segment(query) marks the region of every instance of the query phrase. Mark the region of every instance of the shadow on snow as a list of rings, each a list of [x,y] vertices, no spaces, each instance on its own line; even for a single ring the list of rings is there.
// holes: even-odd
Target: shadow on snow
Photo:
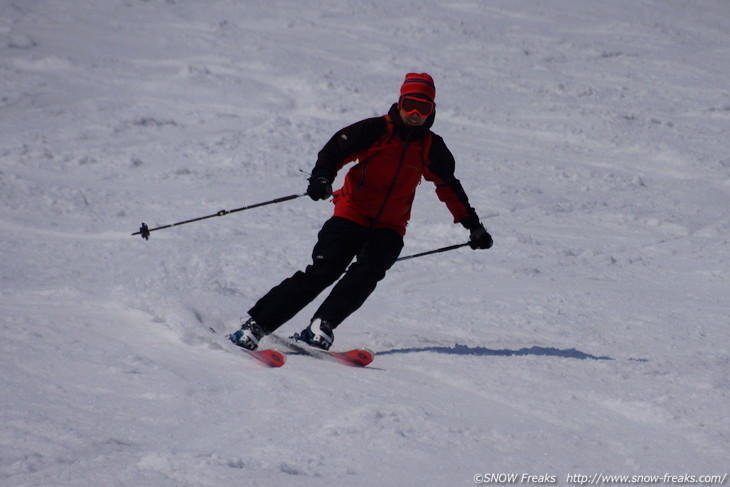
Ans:
[[[465,345],[457,344],[452,347],[439,346],[412,348],[406,348],[396,349],[378,352],[377,355],[399,354],[421,352],[432,352],[445,354],[458,355],[495,356],[549,356],[578,359],[583,360],[589,359],[596,360],[614,360],[613,358],[605,356],[596,356],[579,351],[575,349],[560,349],[552,347],[542,347],[534,346],[530,348],[524,348],[517,350],[504,349],[500,350],[491,349],[483,347],[470,347]]]

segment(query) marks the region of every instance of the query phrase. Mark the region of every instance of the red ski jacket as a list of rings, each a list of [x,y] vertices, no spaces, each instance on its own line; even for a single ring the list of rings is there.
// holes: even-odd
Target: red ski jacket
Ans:
[[[341,168],[351,162],[358,161],[346,174],[343,187],[334,192],[335,216],[346,218],[366,227],[391,228],[404,237],[416,190],[422,178],[435,183],[437,196],[448,207],[454,218],[454,222],[461,222],[467,229],[479,224],[479,220],[469,202],[461,184],[454,174],[455,160],[441,137],[430,131],[436,113],[432,113],[423,127],[411,127],[402,123],[395,103],[387,115],[363,120],[347,127],[336,133],[319,153],[312,177],[325,177],[332,182]]]

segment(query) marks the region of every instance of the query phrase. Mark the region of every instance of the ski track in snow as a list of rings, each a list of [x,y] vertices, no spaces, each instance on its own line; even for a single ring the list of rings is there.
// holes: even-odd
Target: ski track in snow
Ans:
[[[730,4],[723,1],[518,1],[400,2],[386,5],[372,0],[239,2],[233,0],[46,2],[5,1],[0,4],[0,367],[0,484],[9,486],[150,485],[158,486],[473,485],[477,472],[551,474],[563,485],[569,473],[723,475],[728,470],[730,363],[728,322],[730,165],[726,139],[730,128]],[[317,152],[337,128],[388,110],[407,71],[427,71],[436,78],[438,110],[434,131],[443,136],[457,159],[457,173],[496,243],[489,252],[464,249],[398,263],[361,310],[338,329],[336,347],[368,346],[379,354],[370,368],[353,369],[294,355],[281,370],[263,369],[206,329],[231,331],[259,295],[307,264],[318,230],[332,206],[305,198],[154,233],[148,242],[131,235],[143,221],[154,227],[303,191]],[[424,182],[417,197],[403,255],[462,242],[468,237]],[[303,329],[318,300],[280,331],[288,333]]]

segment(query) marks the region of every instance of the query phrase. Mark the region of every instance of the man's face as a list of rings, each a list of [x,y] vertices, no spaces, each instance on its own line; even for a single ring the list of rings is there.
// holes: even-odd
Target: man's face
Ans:
[[[415,127],[423,125],[426,121],[427,117],[421,115],[420,113],[416,112],[406,113],[402,108],[398,111],[402,120],[406,125]]]
[[[402,120],[406,125],[415,127],[422,126],[433,112],[435,106],[432,100],[416,95],[403,95],[399,101],[399,113]]]

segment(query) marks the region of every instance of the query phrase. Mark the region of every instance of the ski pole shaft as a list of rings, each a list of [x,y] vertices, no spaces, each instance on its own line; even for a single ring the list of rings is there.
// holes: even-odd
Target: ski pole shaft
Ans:
[[[158,227],[154,228],[150,228],[143,222],[139,231],[132,234],[133,236],[137,235],[141,235],[143,239],[148,240],[151,232],[209,219],[210,218],[224,216],[229,214],[247,210],[263,206],[279,203],[295,199],[306,195],[306,193],[301,194],[294,194],[259,203],[254,204],[231,210],[222,210],[214,214],[191,219]]]
[[[469,245],[469,242],[464,242],[466,243],[457,244],[444,247],[424,252],[406,256],[398,258],[397,261],[401,261],[415,258],[428,255],[454,250]]]

